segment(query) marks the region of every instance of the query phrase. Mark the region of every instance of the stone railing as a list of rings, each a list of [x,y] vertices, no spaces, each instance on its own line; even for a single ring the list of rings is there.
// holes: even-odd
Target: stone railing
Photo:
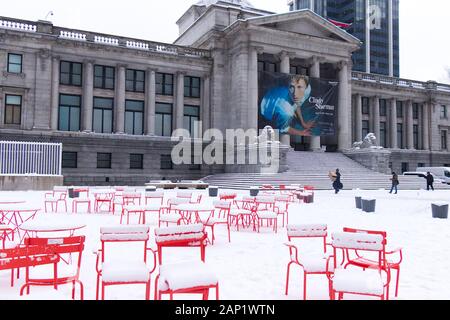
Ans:
[[[31,32],[36,32],[37,28],[37,26],[36,25],[20,22],[13,20],[4,20],[0,19],[0,28],[16,30],[20,31]]]
[[[96,33],[80,30],[76,30],[54,26],[49,21],[41,21],[35,22],[5,17],[0,16],[0,29],[9,29],[27,32],[34,32],[54,35],[59,39],[65,40],[82,41],[104,45],[115,46],[132,49],[182,56],[187,56],[197,58],[209,58],[211,55],[208,50],[199,49],[174,45],[170,44],[122,37],[105,34]]]
[[[450,92],[450,85],[444,84],[440,84],[434,81],[422,82],[418,81],[386,76],[353,71],[352,74],[352,79],[362,81],[376,83],[393,85],[418,89],[431,90],[435,90],[439,91]]]

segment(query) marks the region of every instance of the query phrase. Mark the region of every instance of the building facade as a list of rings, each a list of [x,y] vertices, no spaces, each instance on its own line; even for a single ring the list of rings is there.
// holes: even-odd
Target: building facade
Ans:
[[[398,170],[419,166],[442,165],[450,163],[447,141],[450,127],[447,110],[450,105],[450,86],[431,82],[421,82],[352,71],[352,55],[362,45],[359,40],[310,10],[305,10],[276,14],[254,8],[248,2],[232,1],[202,1],[190,7],[178,21],[180,35],[174,44],[159,43],[55,26],[45,21],[34,22],[0,17],[0,140],[63,142],[63,173],[66,184],[141,184],[151,179],[195,179],[227,171],[226,165],[207,165],[195,158],[190,165],[173,165],[170,154],[175,142],[169,137],[174,129],[185,128],[197,137],[192,142],[205,146],[208,141],[200,139],[208,129],[258,129],[258,71],[269,70],[293,74],[306,74],[316,78],[335,79],[339,84],[337,136],[305,138],[297,141],[282,136],[282,142],[299,150],[315,150],[323,147],[330,151],[344,151],[369,132],[375,132],[381,145],[392,150],[392,168]],[[200,128],[196,124],[197,119],[203,123]]]
[[[332,0],[294,0],[289,2],[289,8],[291,11],[295,10],[310,9],[322,16],[327,18],[346,23],[350,25],[346,30],[351,34],[358,38],[363,44],[359,50],[354,53],[352,58],[354,71],[378,74],[394,77],[399,77],[400,71],[399,40],[399,0],[354,0],[350,1]]]

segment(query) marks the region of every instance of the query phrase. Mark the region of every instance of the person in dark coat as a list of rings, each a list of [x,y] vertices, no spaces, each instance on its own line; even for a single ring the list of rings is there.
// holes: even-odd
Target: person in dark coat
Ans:
[[[398,188],[399,182],[398,175],[394,172],[392,172],[392,176],[391,181],[392,181],[392,185],[390,193],[392,194],[392,193],[395,189],[395,194],[399,193],[398,192]]]
[[[434,185],[433,187],[434,179],[433,175],[429,172],[427,172],[426,180],[427,182],[427,189],[429,192],[430,188],[434,191]]]
[[[343,189],[343,184],[341,182],[341,177],[340,170],[338,169],[336,169],[335,175],[332,177],[335,177],[335,181],[333,183],[333,187],[335,191],[335,194],[338,194],[341,189]]]

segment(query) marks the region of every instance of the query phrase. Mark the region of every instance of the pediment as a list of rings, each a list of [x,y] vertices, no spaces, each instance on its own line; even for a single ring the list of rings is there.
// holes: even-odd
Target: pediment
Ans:
[[[335,25],[329,21],[309,10],[301,10],[299,11],[295,11],[283,14],[278,14],[252,18],[246,20],[252,25],[256,25],[273,29],[305,35],[327,39],[337,40],[354,44],[360,44],[359,40],[345,31]]]

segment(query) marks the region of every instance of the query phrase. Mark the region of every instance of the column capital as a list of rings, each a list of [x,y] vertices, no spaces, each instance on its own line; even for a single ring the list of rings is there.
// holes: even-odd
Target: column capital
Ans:
[[[296,53],[295,52],[287,51],[284,50],[279,53],[278,53],[277,57],[281,60],[282,60],[287,57],[291,59],[295,58],[296,57]]]
[[[92,59],[84,59],[83,62],[85,64],[95,64],[96,60]]]
[[[148,67],[146,70],[146,71],[151,72],[158,72],[159,71],[158,68],[154,67]]]
[[[339,61],[336,65],[337,68],[340,72],[344,67],[348,67],[350,65],[349,61],[345,60],[341,60],[343,61]]]
[[[306,62],[309,66],[310,67],[316,63],[322,63],[326,61],[326,58],[322,56],[312,56],[306,60]]]
[[[185,71],[177,71],[176,74],[178,76],[182,76],[180,75],[185,76],[186,76],[187,72]]]
[[[256,54],[260,54],[264,53],[264,47],[260,46],[255,46],[251,45],[250,48],[252,50],[254,50],[258,53]]]
[[[117,65],[118,68],[126,68],[129,66],[127,64],[119,63]]]
[[[54,55],[53,53],[52,58],[52,60],[56,62],[61,60],[61,56],[59,55]]]

